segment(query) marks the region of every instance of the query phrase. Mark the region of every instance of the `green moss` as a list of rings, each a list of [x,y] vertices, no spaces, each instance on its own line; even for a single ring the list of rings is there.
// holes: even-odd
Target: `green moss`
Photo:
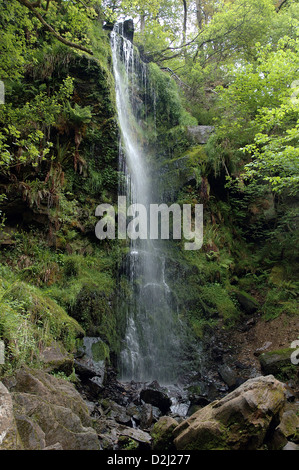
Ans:
[[[68,351],[74,351],[77,336],[84,335],[84,331],[77,321],[69,316],[63,308],[58,305],[55,301],[46,296],[40,289],[19,280],[12,273],[10,281],[0,278],[0,306],[1,310],[0,323],[0,337],[4,340],[6,347],[6,360],[4,369],[14,368],[24,363],[30,364],[39,363],[39,354],[40,348],[51,344],[55,341],[60,341]]]
[[[139,446],[138,442],[137,442],[133,439],[127,436],[119,436],[118,441],[119,448],[122,450],[132,451],[133,450],[137,450]]]
[[[279,317],[283,313],[291,315],[298,315],[298,300],[296,297],[296,291],[287,287],[281,286],[281,288],[270,288],[266,295],[265,301],[263,305],[262,310],[263,315],[266,320],[270,320]]]
[[[218,283],[207,285],[200,287],[201,297],[204,302],[210,307],[212,312],[222,318],[228,322],[233,321],[239,318],[240,314],[238,308],[226,289]]]
[[[97,362],[104,361],[107,359],[109,359],[110,355],[109,347],[103,342],[101,341],[96,342],[98,343],[93,343],[92,346],[92,353],[93,359]]]

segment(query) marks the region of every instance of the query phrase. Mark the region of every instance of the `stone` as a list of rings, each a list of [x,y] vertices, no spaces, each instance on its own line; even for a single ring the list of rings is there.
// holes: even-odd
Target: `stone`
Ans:
[[[53,371],[57,372],[59,371],[64,372],[68,377],[72,373],[74,365],[73,357],[68,353],[62,345],[54,341],[50,346],[46,347],[41,350],[39,358],[43,365],[44,370],[48,372],[52,372]]]
[[[258,307],[258,302],[251,296],[245,292],[237,291],[236,292],[236,297],[239,303],[241,308],[244,312],[246,314],[251,315],[257,311]]]
[[[132,19],[128,19],[123,22],[123,36],[129,40],[129,41],[133,42],[134,34],[134,23]]]
[[[284,384],[275,379],[272,375],[265,377],[261,376],[248,380],[239,387],[220,400],[215,401],[195,413],[177,427],[174,431],[174,443],[177,450],[256,450],[262,446],[269,430],[273,424],[278,422],[286,401]]]
[[[298,443],[299,441],[299,418],[295,411],[291,410],[288,410],[283,413],[280,423],[276,429],[278,431],[289,440],[291,440]]]
[[[150,428],[151,424],[152,426],[153,418],[153,407],[149,404],[146,403],[140,407],[140,425],[142,429],[145,429]]]
[[[13,405],[12,398],[8,390],[1,381],[0,383],[0,450],[13,450],[22,449],[21,444],[18,435],[17,427],[13,411]]]
[[[73,384],[65,380],[53,376],[43,371],[30,369],[26,367],[18,370],[12,378],[2,380],[7,387],[12,395],[17,392],[35,396],[45,401],[53,404],[70,408],[73,412],[79,416],[84,426],[91,426],[91,420],[87,406],[79,393],[75,388]]]
[[[213,132],[215,128],[213,127],[215,126],[207,126],[199,125],[197,126],[189,126],[187,129],[188,134],[196,143],[201,144],[206,144],[210,136]]]
[[[110,404],[108,409],[106,412],[106,416],[111,419],[115,420],[118,423],[123,424],[128,426],[132,424],[132,419],[130,415],[126,413],[126,408],[110,400]]]
[[[52,445],[44,448],[43,450],[63,450],[63,449],[60,443],[56,443]]]
[[[174,429],[178,426],[178,422],[173,418],[169,416],[163,416],[155,423],[151,432],[152,439],[153,439],[152,443],[152,447],[154,451],[170,451],[174,449],[173,440],[174,439],[173,434]]]
[[[291,348],[284,349],[264,352],[259,357],[260,362],[262,371],[266,374],[270,374],[277,375],[283,373],[288,375],[288,373],[292,375],[292,373],[296,370],[296,366],[292,365],[291,360],[291,354],[296,350]]]
[[[33,450],[42,449],[60,444],[63,450],[100,450],[100,445],[96,431],[91,426],[92,422],[86,405],[83,399],[72,384],[65,380],[50,375],[43,371],[24,368],[16,372],[15,376],[7,381],[10,391],[18,433],[22,446],[26,450]]]
[[[299,445],[296,444],[292,442],[288,442],[283,448],[282,450],[299,450]]]
[[[36,422],[25,415],[16,415],[15,419],[16,421],[18,432],[21,438],[24,449],[37,450],[41,450],[45,448],[45,434],[40,427]]]
[[[150,450],[151,448],[151,438],[150,434],[139,429],[136,429],[120,425],[118,427],[118,432],[120,436],[125,436],[130,438],[139,443],[139,450],[143,449],[144,450]]]
[[[234,387],[236,385],[237,381],[237,375],[228,365],[224,364],[223,364],[218,367],[218,371],[220,375],[223,380],[228,386],[230,388]]]
[[[140,398],[143,402],[148,403],[154,406],[159,408],[162,413],[166,414],[170,409],[172,403],[171,400],[163,391],[151,388],[147,388],[142,390],[140,394]]]

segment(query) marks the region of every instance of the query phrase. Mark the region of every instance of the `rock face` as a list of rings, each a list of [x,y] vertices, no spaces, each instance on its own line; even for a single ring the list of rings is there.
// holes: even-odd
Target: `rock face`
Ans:
[[[4,449],[12,448],[17,449],[16,433],[19,437],[21,442],[20,447],[25,450],[42,450],[49,447],[60,448],[64,450],[99,450],[100,446],[96,431],[91,426],[92,422],[86,405],[81,397],[72,384],[41,371],[25,369],[18,370],[13,378],[4,379],[6,387],[2,395],[6,400],[6,421],[0,423],[4,428],[2,432],[6,431],[6,441],[8,434],[12,436],[9,442],[3,441]]]
[[[247,381],[238,388],[220,400],[212,403],[195,413],[189,418],[178,426],[174,431],[175,438],[174,443],[177,450],[218,450],[222,449],[229,450],[253,450],[258,449],[262,446],[269,434],[278,424],[286,400],[285,395],[285,385],[270,375],[265,377],[258,377]]]
[[[213,132],[214,130],[214,126],[206,126],[200,125],[198,126],[192,126],[188,127],[188,133],[191,138],[193,138],[196,143],[202,144],[206,144],[208,140],[208,139]]]
[[[15,450],[21,447],[19,442],[17,428],[13,412],[13,404],[12,399],[9,392],[5,386],[0,381],[0,450]]]

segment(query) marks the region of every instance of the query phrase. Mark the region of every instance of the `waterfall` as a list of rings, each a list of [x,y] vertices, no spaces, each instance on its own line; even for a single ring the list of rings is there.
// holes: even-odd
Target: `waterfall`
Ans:
[[[177,353],[179,349],[178,338],[176,333],[177,313],[173,295],[167,283],[165,273],[165,258],[162,241],[147,239],[130,240],[129,252],[126,261],[125,272],[129,287],[129,294],[122,294],[120,307],[124,312],[126,320],[123,348],[119,360],[120,376],[122,380],[148,381],[157,380],[161,383],[169,383],[176,378],[178,366]],[[121,137],[119,163],[120,172],[124,175],[119,186],[119,193],[126,196],[128,204],[138,203],[148,207],[155,195],[155,177],[151,177],[151,171],[144,145],[145,139],[144,132],[147,122],[149,105],[151,105],[153,116],[156,112],[155,95],[149,80],[147,65],[140,60],[139,55],[132,43],[122,35],[122,24],[115,26],[111,34],[111,41],[118,119]],[[148,102],[151,94],[151,103]]]

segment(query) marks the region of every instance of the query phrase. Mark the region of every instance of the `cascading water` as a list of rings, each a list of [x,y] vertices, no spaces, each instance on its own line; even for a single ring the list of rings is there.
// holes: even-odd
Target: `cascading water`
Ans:
[[[165,278],[165,260],[162,243],[158,240],[153,240],[147,239],[130,240],[130,247],[125,269],[131,293],[122,298],[122,307],[125,311],[126,327],[123,350],[120,355],[120,374],[122,380],[148,381],[156,379],[161,383],[169,383],[176,379],[178,364],[176,356],[179,349],[178,338],[176,332],[177,314],[173,297]],[[148,207],[155,194],[155,179],[151,175],[143,143],[144,137],[142,130],[146,127],[148,96],[151,89],[148,78],[147,65],[142,62],[132,43],[122,35],[122,24],[115,26],[111,34],[111,43],[116,91],[116,100],[119,125],[121,133],[120,156],[120,170],[124,176],[119,188],[120,194],[127,196],[128,205],[138,203]],[[152,92],[153,99],[151,107],[155,115],[155,97]]]

